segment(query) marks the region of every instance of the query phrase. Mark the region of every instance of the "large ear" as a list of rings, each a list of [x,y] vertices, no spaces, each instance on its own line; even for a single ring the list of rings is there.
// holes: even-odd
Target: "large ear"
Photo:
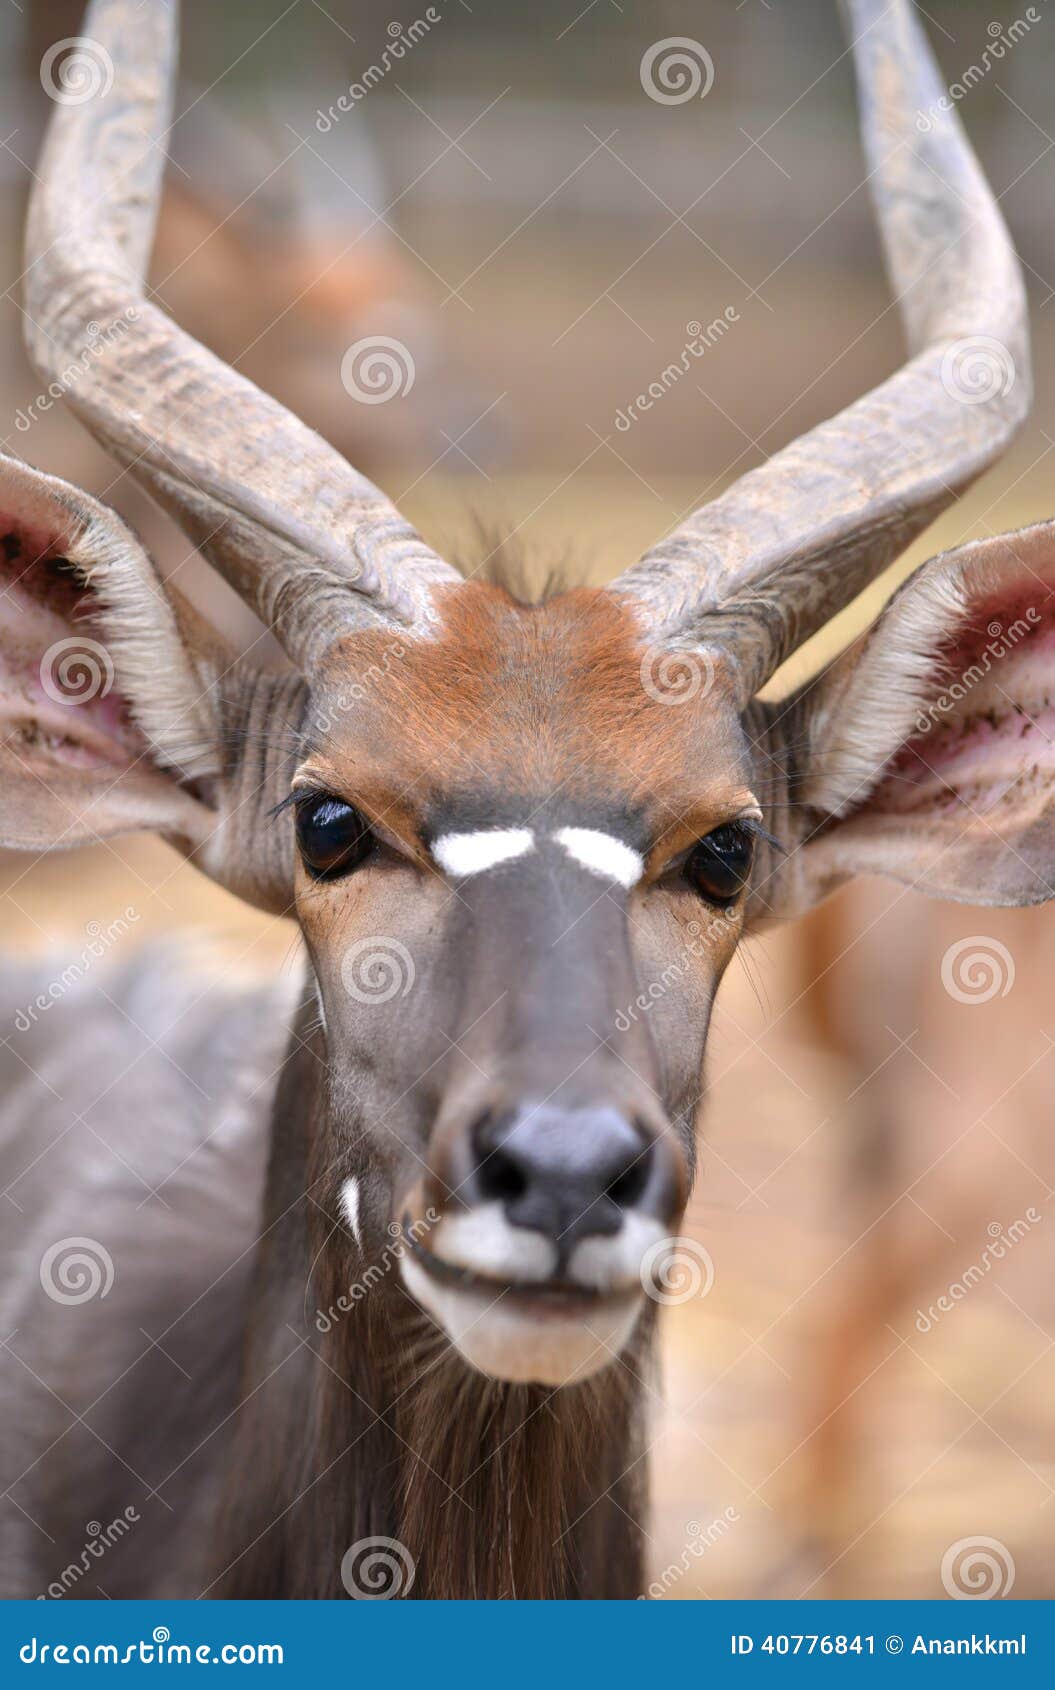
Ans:
[[[233,663],[191,608],[166,592],[138,539],[113,512],[65,482],[11,459],[0,458],[0,846],[37,850],[74,845],[144,828],[162,833],[220,882],[267,908],[287,907],[293,876],[264,814],[283,794],[281,756],[290,751],[300,683],[259,673],[245,663]]]
[[[782,706],[773,707],[769,735],[786,748],[785,765],[793,770],[788,797],[792,847],[762,900],[780,914],[802,911],[855,873],[887,875],[935,896],[985,905],[1025,905],[1055,897],[1055,522],[1015,533],[974,543],[932,560],[906,582],[869,632],[825,673]]]

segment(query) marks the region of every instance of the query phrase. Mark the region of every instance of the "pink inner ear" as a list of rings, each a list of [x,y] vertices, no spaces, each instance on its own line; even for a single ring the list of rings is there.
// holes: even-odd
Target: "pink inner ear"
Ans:
[[[981,600],[953,638],[937,653],[929,706],[922,707],[917,718],[919,730],[891,762],[868,807],[899,812],[967,807],[981,815],[1024,808],[1037,790],[1055,783],[1055,583],[1037,578],[1017,591],[1010,601],[1006,593]]]
[[[43,754],[53,761],[75,766],[126,765],[144,751],[145,743],[130,718],[127,703],[116,686],[113,661],[98,623],[95,597],[62,555],[63,536],[35,527],[12,513],[0,511],[0,723],[4,742],[27,763]]]

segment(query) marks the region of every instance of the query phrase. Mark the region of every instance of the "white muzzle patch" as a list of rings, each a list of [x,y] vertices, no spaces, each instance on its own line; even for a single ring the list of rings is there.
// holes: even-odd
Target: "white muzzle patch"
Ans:
[[[580,1309],[547,1309],[540,1300],[524,1306],[533,1286],[543,1287],[559,1265],[557,1246],[540,1232],[511,1225],[496,1200],[467,1213],[446,1216],[431,1235],[428,1246],[439,1259],[495,1282],[452,1285],[441,1282],[409,1253],[399,1262],[405,1285],[420,1305],[432,1315],[467,1362],[490,1377],[513,1382],[560,1386],[583,1380],[613,1361],[630,1339],[643,1304],[641,1265],[645,1251],[664,1235],[662,1226],[651,1218],[629,1214],[615,1236],[580,1239],[568,1261],[568,1279],[585,1290],[602,1292],[602,1301],[584,1303]]]
[[[489,1377],[509,1382],[560,1387],[584,1380],[616,1359],[631,1337],[644,1302],[643,1291],[587,1307],[581,1314],[553,1311],[535,1313],[521,1307],[515,1293],[499,1289],[449,1286],[440,1284],[410,1255],[402,1257],[400,1266],[405,1285],[419,1304],[432,1315],[467,1363]]]
[[[452,1265],[498,1280],[525,1283],[544,1282],[557,1268],[558,1251],[555,1243],[537,1230],[511,1226],[505,1217],[501,1202],[494,1200],[477,1206],[467,1212],[446,1215],[429,1239],[430,1248],[438,1258]]]

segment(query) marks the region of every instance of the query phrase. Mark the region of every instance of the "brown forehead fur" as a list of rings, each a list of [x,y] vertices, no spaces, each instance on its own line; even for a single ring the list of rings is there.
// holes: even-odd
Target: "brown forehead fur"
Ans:
[[[573,588],[539,605],[524,605],[501,586],[472,580],[438,596],[439,622],[434,636],[420,639],[381,630],[360,633],[335,644],[316,680],[312,766],[329,773],[351,799],[398,806],[410,826],[450,800],[468,801],[493,808],[497,820],[507,819],[510,800],[594,805],[649,816],[653,827],[693,831],[697,812],[723,819],[723,806],[746,795],[749,772],[739,721],[721,668],[697,697],[671,704],[653,698],[642,680],[642,665],[650,655],[628,604],[602,589]]]

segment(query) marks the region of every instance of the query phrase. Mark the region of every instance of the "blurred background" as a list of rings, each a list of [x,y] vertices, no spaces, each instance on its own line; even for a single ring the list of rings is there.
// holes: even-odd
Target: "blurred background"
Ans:
[[[473,564],[510,539],[540,575],[556,561],[594,582],[616,574],[690,508],[893,370],[903,353],[862,182],[849,63],[830,0],[652,0],[646,8],[603,0],[442,0],[395,9],[395,0],[187,0],[181,86],[152,282],[159,299],[197,336],[299,412],[384,487],[440,550]],[[753,940],[726,979],[712,1033],[703,1168],[686,1229],[714,1265],[665,1313],[664,1368],[653,1401],[653,1593],[669,1596],[1013,1594],[1051,1597],[1055,1514],[1055,1137],[1051,1130],[1055,1004],[1047,958],[1055,914],[942,907],[878,882],[849,889],[806,923]],[[1022,255],[1032,296],[1037,403],[1014,453],[772,684],[779,693],[864,625],[897,579],[934,550],[1055,514],[1055,20],[1046,7],[930,0],[927,27],[950,85],[966,78],[959,106]],[[43,412],[20,343],[21,221],[60,56],[42,76],[47,50],[80,30],[79,5],[29,0],[0,9],[0,243],[8,286],[0,301],[3,448],[82,484],[117,507],[148,539],[161,565],[247,645],[256,634],[244,611],[60,407]],[[173,928],[204,934],[223,963],[258,978],[298,967],[295,928],[241,908],[154,841],[136,839],[49,860],[0,860],[7,946],[58,949],[133,905],[141,917],[120,945]],[[678,36],[693,42],[701,92],[667,103],[646,92],[641,63],[654,44]],[[703,357],[645,414],[627,407],[718,318]]]

